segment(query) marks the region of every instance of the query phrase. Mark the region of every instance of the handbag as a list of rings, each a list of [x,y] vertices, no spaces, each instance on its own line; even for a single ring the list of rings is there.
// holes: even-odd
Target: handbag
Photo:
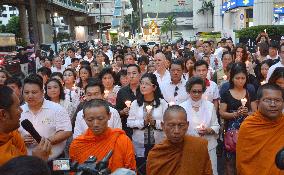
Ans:
[[[225,149],[229,152],[236,152],[236,146],[238,138],[238,134],[239,130],[237,129],[231,129],[233,130],[229,130],[225,132],[224,137],[224,143]],[[248,91],[246,91],[246,97],[248,100],[248,105],[249,103],[248,107],[250,110],[250,97]]]
[[[237,129],[235,130],[230,130],[225,133],[224,138],[224,144],[226,151],[231,152],[236,152],[236,147],[238,136],[238,131]]]

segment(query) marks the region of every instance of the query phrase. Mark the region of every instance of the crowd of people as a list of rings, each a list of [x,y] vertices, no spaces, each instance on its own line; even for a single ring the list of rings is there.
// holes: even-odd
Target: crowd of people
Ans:
[[[11,166],[9,160],[20,156],[24,161],[23,155],[37,156],[47,162],[51,174],[65,174],[61,172],[52,170],[52,160],[70,157],[72,161],[83,163],[91,156],[96,156],[100,161],[110,150],[114,151],[107,167],[113,172],[121,167],[135,171],[139,175],[222,175],[277,175],[284,174],[274,163],[276,153],[284,146],[284,38],[280,42],[272,41],[263,33],[257,40],[256,53],[250,53],[244,44],[234,44],[231,38],[223,38],[219,42],[199,40],[195,42],[182,41],[175,44],[157,45],[150,49],[146,46],[139,47],[134,45],[130,47],[119,45],[112,49],[106,43],[96,50],[92,49],[83,54],[79,48],[70,48],[51,58],[37,55],[36,62],[36,73],[27,74],[24,80],[13,77],[6,70],[0,70],[0,163],[2,171],[8,171],[5,166]],[[29,120],[42,138],[39,144],[19,123],[25,119]]]

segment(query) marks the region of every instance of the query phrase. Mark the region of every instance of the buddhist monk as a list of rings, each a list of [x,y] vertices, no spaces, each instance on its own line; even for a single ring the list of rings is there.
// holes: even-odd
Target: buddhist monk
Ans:
[[[83,108],[83,116],[86,123],[88,127],[87,131],[83,134],[74,139],[70,146],[70,157],[72,161],[76,161],[80,163],[84,163],[90,156],[95,156],[99,162],[101,160],[106,156],[109,151],[113,151],[112,157],[110,158],[108,168],[113,172],[119,168],[125,168],[135,170],[136,166],[135,158],[134,147],[131,141],[127,136],[123,130],[119,129],[112,129],[108,127],[108,121],[111,116],[109,105],[106,101],[97,99],[95,100],[91,100],[86,103]]]
[[[19,120],[21,115],[22,110],[20,107],[20,100],[15,94],[12,89],[7,86],[0,85],[0,165],[2,165],[11,159],[22,155],[26,155],[27,153],[26,147],[23,139],[19,133],[17,129],[19,128],[20,124]],[[50,152],[51,148],[50,142],[46,139],[43,138],[40,143],[35,149],[31,155],[47,160],[48,156]]]
[[[163,121],[161,124],[167,138],[161,143],[155,145],[153,149],[149,153],[147,163],[147,175],[212,175],[212,169],[207,147],[208,145],[207,141],[199,137],[189,136],[185,135],[188,129],[189,124],[187,120],[187,115],[185,110],[181,106],[173,105],[168,108],[165,112],[163,117]]]
[[[284,144],[284,116],[282,110],[284,107],[284,94],[282,89],[277,85],[269,84],[265,84],[258,89],[257,95],[258,111],[247,117],[240,127],[238,139],[237,144],[236,156],[237,172],[238,175],[284,175],[284,170],[280,171],[275,164],[275,159],[277,152],[283,148]]]

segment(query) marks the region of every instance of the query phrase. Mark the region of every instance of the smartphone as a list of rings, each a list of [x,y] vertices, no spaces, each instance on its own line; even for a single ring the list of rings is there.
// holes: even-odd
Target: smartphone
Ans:
[[[70,171],[70,159],[55,159],[57,160],[53,160],[53,171]]]

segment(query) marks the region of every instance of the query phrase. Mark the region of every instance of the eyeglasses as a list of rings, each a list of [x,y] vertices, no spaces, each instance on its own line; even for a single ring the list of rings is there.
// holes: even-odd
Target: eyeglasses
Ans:
[[[264,102],[270,105],[273,103],[277,104],[275,105],[279,105],[284,102],[282,101],[284,100],[278,99],[263,99],[263,103]]]
[[[196,94],[202,94],[204,92],[201,90],[191,90],[191,93]]]
[[[175,88],[174,96],[175,98],[178,94],[177,90],[178,92],[179,89],[177,85]]]

